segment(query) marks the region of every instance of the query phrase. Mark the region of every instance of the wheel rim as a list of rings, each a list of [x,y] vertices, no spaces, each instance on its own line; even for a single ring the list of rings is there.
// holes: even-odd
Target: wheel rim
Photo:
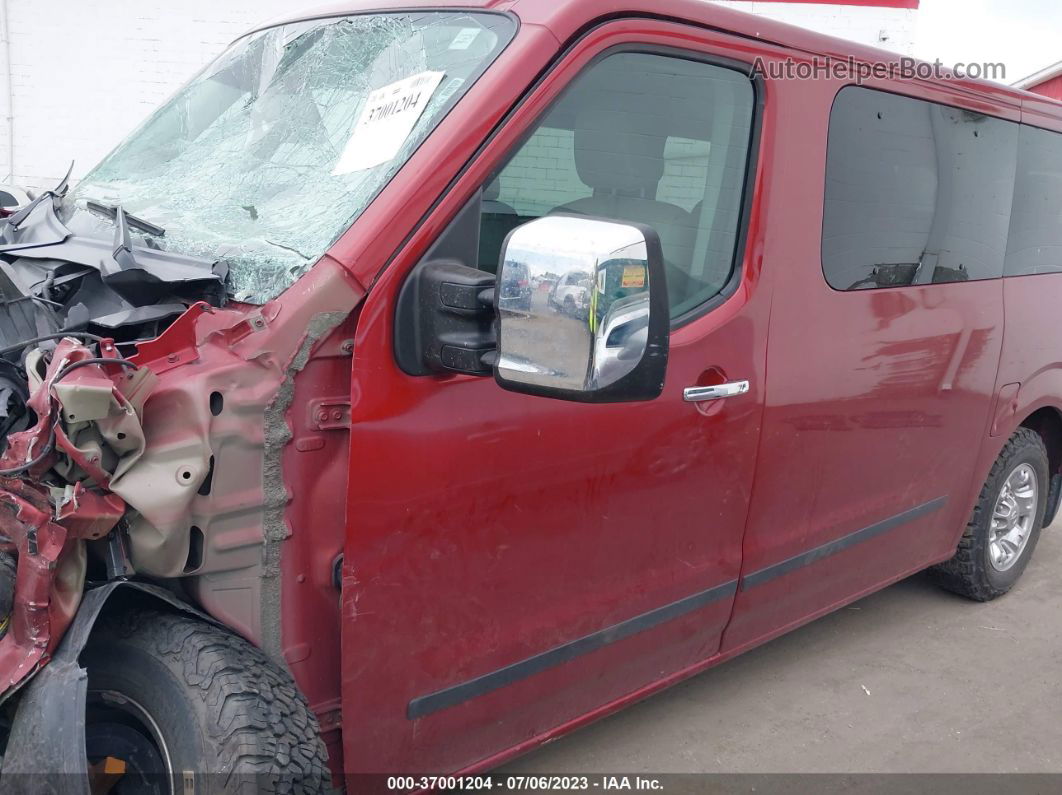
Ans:
[[[997,571],[1003,572],[1012,568],[1021,557],[1033,533],[1038,509],[1038,481],[1035,470],[1028,464],[1021,464],[1008,476],[998,497],[992,514],[989,538],[988,563]]]
[[[95,690],[88,693],[86,718],[86,751],[91,765],[106,756],[112,756],[126,762],[126,772],[110,791],[116,795],[172,795],[174,778],[170,754],[157,722],[142,705],[125,695],[109,690]]]

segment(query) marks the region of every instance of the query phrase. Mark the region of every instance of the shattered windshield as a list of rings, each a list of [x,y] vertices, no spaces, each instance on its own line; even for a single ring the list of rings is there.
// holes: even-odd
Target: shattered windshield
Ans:
[[[106,211],[119,205],[138,222],[133,232],[146,234],[152,247],[221,261],[229,270],[228,292],[235,300],[261,304],[272,299],[302,275],[365,208],[511,38],[514,23],[501,15],[458,12],[414,12],[398,14],[373,14],[309,21],[271,28],[240,40],[138,129],[83,180],[72,196],[82,222],[111,227]],[[165,230],[163,236],[150,236],[152,225]]]

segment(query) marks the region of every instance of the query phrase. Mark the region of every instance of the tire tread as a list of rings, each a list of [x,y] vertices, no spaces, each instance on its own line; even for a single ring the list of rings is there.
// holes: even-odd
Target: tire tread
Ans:
[[[205,734],[215,758],[207,761],[215,768],[206,772],[224,774],[222,790],[270,793],[315,793],[331,791],[327,756],[316,719],[288,672],[275,665],[263,652],[244,639],[215,626],[186,616],[140,609],[103,619],[93,640],[104,643],[114,634],[150,653],[183,682],[193,700],[197,700]]]
[[[982,488],[970,519],[959,542],[955,555],[949,560],[930,569],[930,576],[941,587],[976,601],[987,602],[1002,595],[1010,589],[1000,589],[989,582],[985,574],[985,564],[978,536],[986,514],[994,509],[996,482],[1004,476],[1013,459],[1026,448],[1031,446],[1039,449],[1046,462],[1047,450],[1041,436],[1031,429],[1022,427],[1012,435],[997,458]]]

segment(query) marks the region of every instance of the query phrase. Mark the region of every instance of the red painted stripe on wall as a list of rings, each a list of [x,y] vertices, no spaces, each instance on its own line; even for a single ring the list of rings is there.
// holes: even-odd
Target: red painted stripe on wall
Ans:
[[[757,2],[795,3],[829,5],[841,5],[903,9],[919,9],[920,0],[757,0]]]
[[[1029,87],[1027,90],[1053,99],[1062,101],[1062,76],[1058,76],[1035,86]]]

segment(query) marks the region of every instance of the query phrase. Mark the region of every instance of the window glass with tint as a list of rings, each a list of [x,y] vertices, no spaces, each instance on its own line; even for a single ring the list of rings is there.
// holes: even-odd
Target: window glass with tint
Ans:
[[[1016,168],[1018,125],[955,108],[863,88],[849,87],[840,92],[833,108],[829,132],[822,251],[824,275],[831,286],[840,290],[867,289],[999,278],[1003,274]]]
[[[755,100],[753,85],[747,76],[727,68],[669,56],[631,52],[612,55],[587,69],[543,118],[517,152],[484,189],[479,268],[495,272],[504,235],[520,224],[551,213],[567,213],[642,223],[652,227],[660,237],[665,260],[672,317],[679,317],[721,292],[735,268]],[[556,281],[548,274],[533,274],[533,288],[546,294]]]
[[[1006,259],[1006,276],[1062,272],[1062,134],[1022,126],[1021,131],[1016,188]]]

